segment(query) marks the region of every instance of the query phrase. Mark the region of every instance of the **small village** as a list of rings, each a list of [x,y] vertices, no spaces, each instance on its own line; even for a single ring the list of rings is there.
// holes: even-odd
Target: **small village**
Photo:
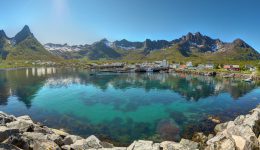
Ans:
[[[160,60],[162,61],[146,62],[142,63],[130,64],[119,62],[111,63],[107,63],[99,65],[95,64],[91,64],[91,69],[100,71],[101,72],[108,72],[125,73],[134,72],[138,73],[149,72],[158,72],[162,73],[177,72],[183,72],[202,75],[209,76],[215,76],[218,74],[223,77],[226,78],[242,78],[246,81],[250,81],[254,78],[254,73],[255,73],[257,69],[256,67],[252,65],[248,65],[242,66],[235,64],[226,64],[221,66],[221,65],[217,66],[212,63],[200,64],[195,65],[190,61],[186,62],[185,64],[177,63],[170,63],[166,60]],[[248,73],[247,74],[241,73],[242,67],[243,71],[247,71]]]

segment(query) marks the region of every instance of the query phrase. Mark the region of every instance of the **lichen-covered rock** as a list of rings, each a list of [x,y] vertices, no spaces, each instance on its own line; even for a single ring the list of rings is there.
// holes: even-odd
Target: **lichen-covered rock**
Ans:
[[[229,139],[222,139],[222,140],[215,142],[206,147],[205,150],[236,150],[235,144]]]
[[[257,111],[253,111],[252,114],[249,114],[245,116],[244,123],[242,124],[250,126],[255,134],[258,135],[260,132],[260,112]]]
[[[194,149],[198,149],[198,143],[196,143],[196,142],[185,139],[181,139],[180,144],[184,146],[184,147],[188,147],[188,148],[196,150]]]
[[[55,129],[51,128],[49,128],[51,131],[58,135],[59,135],[64,138],[65,137],[70,134],[68,134],[68,133],[62,130]]]
[[[127,150],[127,148],[125,147],[114,147],[112,148],[101,148],[97,150]]]
[[[215,133],[221,132],[224,131],[224,130],[229,128],[235,126],[235,123],[233,121],[229,121],[229,122],[218,124],[216,125],[214,129]]]
[[[127,149],[128,150],[159,150],[159,148],[160,144],[156,143],[151,142],[153,141],[137,140],[139,141],[136,141],[130,145]]]
[[[200,148],[204,148],[202,147],[206,146],[206,143],[208,139],[208,137],[207,136],[200,132],[198,132],[194,134],[192,138],[192,140],[198,143]]]
[[[21,132],[33,131],[33,123],[28,122],[28,121],[21,120],[17,120],[6,124],[7,127],[11,129],[17,129]]]
[[[256,136],[252,130],[248,125],[238,125],[231,128],[227,129],[226,133],[227,135],[225,136],[233,140],[234,141],[236,146],[238,147],[242,147],[246,146],[247,149],[251,149],[258,148],[259,142],[258,144],[258,140]],[[242,142],[244,143],[241,143]]]
[[[15,118],[19,121],[22,121],[20,120],[25,121],[29,123],[33,124],[33,122],[31,118],[27,115],[25,115],[23,116],[22,116]]]
[[[36,150],[61,150],[61,149],[55,142],[47,140],[48,141],[36,141],[33,146],[33,149]]]
[[[238,150],[252,149],[251,148],[250,143],[245,139],[244,138],[240,136],[232,135],[232,139],[233,139]]]
[[[68,145],[64,145],[60,147],[62,148],[60,149],[65,150],[70,150],[72,148]]]
[[[90,148],[102,148],[102,145],[100,144],[100,140],[96,137],[93,135],[90,136],[85,140],[87,144]]]
[[[170,141],[165,141],[161,143],[160,146],[163,150],[179,150],[183,149],[183,146],[179,143],[174,142]]]
[[[75,141],[74,143],[70,145],[71,148],[75,150],[88,149],[96,149],[103,148],[101,144],[100,145],[100,140],[98,139],[93,135],[92,135],[86,139],[83,139]]]
[[[47,140],[47,135],[45,135],[42,133],[28,132],[24,132],[22,135],[22,136],[27,138],[31,140]]]
[[[34,124],[33,132],[36,132],[46,134],[54,134],[54,132],[52,130],[45,126],[41,126],[37,124],[35,126]]]

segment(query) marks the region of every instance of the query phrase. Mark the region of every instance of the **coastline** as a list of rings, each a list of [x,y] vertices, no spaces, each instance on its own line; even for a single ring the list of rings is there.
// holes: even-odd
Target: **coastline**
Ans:
[[[260,104],[248,114],[239,116],[233,121],[217,124],[214,129],[215,135],[206,136],[202,133],[195,133],[191,140],[183,139],[179,142],[169,141],[164,141],[160,143],[154,143],[153,141],[141,140],[137,140],[127,147],[117,147],[110,143],[101,141],[96,137],[92,135],[85,139],[79,136],[70,134],[61,130],[49,128],[37,122],[33,122],[29,116],[23,116],[17,117],[0,112],[0,149],[12,149],[16,150],[25,149],[43,149],[68,150],[72,149],[79,150],[83,149],[104,150],[176,150],[193,150],[197,149],[214,150],[233,150],[237,149],[241,150],[258,149],[260,148]]]

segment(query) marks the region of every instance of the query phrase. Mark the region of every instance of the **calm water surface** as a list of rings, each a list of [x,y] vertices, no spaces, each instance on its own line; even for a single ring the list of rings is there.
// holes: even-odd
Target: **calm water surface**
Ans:
[[[127,74],[105,73],[92,73],[88,71],[76,70],[70,69],[70,70],[50,68],[33,68],[29,69],[25,69],[5,71],[0,71],[0,110],[17,116],[26,114],[31,116],[35,120],[54,128],[61,128],[71,133],[86,136],[93,134],[97,135],[101,139],[116,143],[121,143],[126,144],[130,143],[135,139],[147,139],[156,141],[167,140],[177,140],[182,137],[186,138],[190,138],[193,132],[202,131],[208,133],[212,132],[215,124],[208,120],[209,116],[219,117],[223,121],[234,119],[238,115],[246,113],[260,103],[260,87],[255,83],[246,83],[242,81],[227,79],[222,79],[181,74]]]

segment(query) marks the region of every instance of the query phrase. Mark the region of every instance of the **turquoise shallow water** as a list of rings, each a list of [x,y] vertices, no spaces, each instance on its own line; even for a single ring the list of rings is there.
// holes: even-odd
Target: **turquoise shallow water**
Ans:
[[[105,73],[95,73],[87,71],[77,70],[70,70],[51,68],[32,68],[19,70],[3,71],[0,72],[0,110],[11,114],[18,115],[28,114],[35,120],[55,128],[62,128],[72,133],[87,136],[93,134],[104,140],[111,141],[116,144],[119,143],[126,144],[130,143],[135,139],[148,139],[157,141],[166,140],[177,140],[182,137],[186,138],[190,138],[194,132],[203,131],[207,133],[212,132],[215,124],[207,119],[210,115],[218,118],[222,121],[230,120],[239,115],[246,113],[260,103],[260,89],[257,83],[247,83],[238,80],[211,78],[212,77],[195,76],[180,74],[127,74]]]

